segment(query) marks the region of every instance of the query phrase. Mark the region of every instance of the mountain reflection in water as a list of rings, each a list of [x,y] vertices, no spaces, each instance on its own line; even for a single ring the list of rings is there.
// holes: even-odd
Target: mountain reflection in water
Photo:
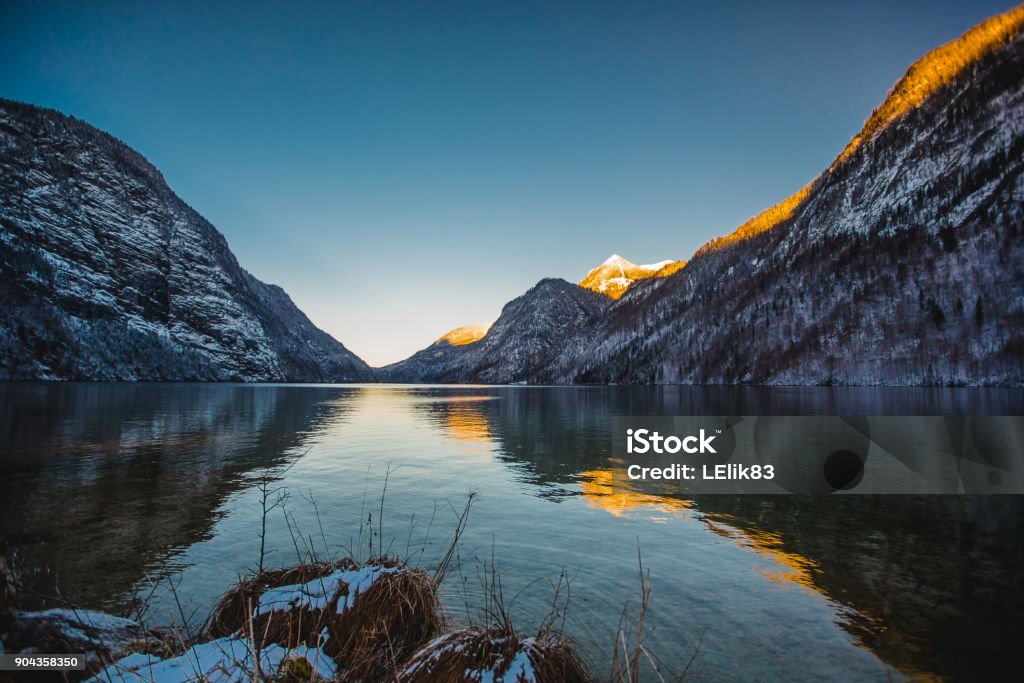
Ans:
[[[252,485],[256,474],[290,467],[281,483],[297,493],[288,500],[295,523],[316,529],[307,494],[324,520],[330,549],[352,548],[370,500],[375,511],[389,464],[384,540],[421,548],[425,564],[446,541],[446,500],[457,506],[467,488],[482,492],[463,545],[467,576],[473,577],[475,560],[496,558],[521,628],[536,626],[550,605],[548,583],[565,567],[573,579],[568,629],[603,674],[624,600],[637,601],[636,543],[653,575],[649,646],[666,661],[684,663],[700,642],[695,668],[708,680],[766,678],[977,678],[1014,657],[1014,621],[1024,613],[1024,508],[1018,496],[698,496],[684,498],[650,482],[633,487],[612,476],[611,421],[615,415],[836,414],[1021,414],[1022,392],[990,389],[511,388],[505,387],[0,384],[0,553],[16,551],[25,565],[52,569],[47,580],[84,606],[120,609],[155,577],[172,575],[199,615],[236,575],[254,565],[253,543],[260,518]],[[468,581],[444,587],[445,604],[455,616],[479,605],[483,595]],[[296,555],[283,519],[274,519],[268,542],[271,563],[288,564]]]

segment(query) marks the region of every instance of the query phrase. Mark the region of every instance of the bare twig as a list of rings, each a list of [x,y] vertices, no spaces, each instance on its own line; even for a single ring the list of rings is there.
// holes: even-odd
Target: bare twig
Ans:
[[[459,542],[468,522],[469,514],[478,492],[474,491],[468,491],[466,502],[462,512],[457,515],[457,522],[452,540],[434,575],[434,580],[436,584],[440,585],[443,581],[450,567],[451,562],[456,553]]]
[[[302,496],[312,505],[320,534],[325,550],[325,561],[332,562],[334,558],[329,547],[321,517],[319,511],[317,500],[314,495],[311,488],[308,492],[308,497]]]
[[[638,571],[641,582],[641,600],[635,626],[630,634],[627,626],[628,604],[624,605],[613,656],[611,678],[614,683],[635,683],[640,680],[640,670],[642,659],[647,659],[654,667],[655,672],[660,678],[661,672],[644,645],[644,624],[650,600],[650,573],[644,567],[638,538],[637,547]],[[627,644],[627,636],[632,642],[632,649]],[[622,659],[619,658],[619,645],[622,651]]]
[[[262,574],[264,567],[264,561],[266,553],[266,543],[267,521],[269,513],[276,508],[283,505],[287,499],[286,487],[272,487],[273,483],[281,480],[288,471],[294,466],[298,458],[284,468],[276,470],[265,468],[256,480],[256,487],[260,494],[261,504],[261,521],[258,572]],[[311,449],[307,449],[302,455],[306,455]]]

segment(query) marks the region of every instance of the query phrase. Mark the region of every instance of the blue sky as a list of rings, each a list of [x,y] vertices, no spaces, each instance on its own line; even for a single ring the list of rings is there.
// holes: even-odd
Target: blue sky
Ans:
[[[753,214],[793,192],[825,168],[914,59],[1013,2],[959,1],[895,3],[627,2],[103,3],[4,2],[0,8],[0,95],[62,110],[112,133],[143,153],[163,172],[171,187],[224,233],[243,266],[262,279],[283,286],[311,319],[374,366],[402,359],[453,327],[496,319],[502,305],[548,275],[576,281],[613,252],[640,263],[687,258],[709,237],[729,232]]]

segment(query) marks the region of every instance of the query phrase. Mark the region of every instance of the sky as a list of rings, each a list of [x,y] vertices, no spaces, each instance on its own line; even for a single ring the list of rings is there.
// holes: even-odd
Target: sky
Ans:
[[[224,233],[241,264],[260,279],[282,286],[310,319],[373,366],[399,361],[455,327],[494,320],[504,305],[547,276],[577,281],[614,252],[638,263],[687,258],[703,243],[794,192],[828,165],[915,58],[1014,3],[977,0],[818,2],[414,2],[53,2],[0,0],[0,95],[70,113],[124,140],[160,169],[174,191]]]

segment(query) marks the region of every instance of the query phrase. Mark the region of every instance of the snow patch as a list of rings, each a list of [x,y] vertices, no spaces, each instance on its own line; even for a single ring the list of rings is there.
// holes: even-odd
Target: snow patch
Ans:
[[[89,681],[98,683],[116,681],[131,683],[183,683],[191,681],[204,681],[208,683],[240,683],[253,679],[255,658],[249,641],[234,637],[226,637],[193,646],[180,655],[163,659],[151,655],[131,654],[106,667]],[[259,669],[264,674],[276,673],[288,659],[305,659],[317,676],[326,679],[333,678],[337,674],[335,662],[321,649],[304,646],[288,649],[276,644],[268,644],[259,652]]]
[[[354,570],[337,570],[331,573],[303,584],[294,584],[269,589],[262,594],[254,611],[254,616],[276,611],[289,611],[300,608],[312,610],[324,610],[339,593],[343,585],[348,589],[344,600],[339,599],[337,608],[338,614],[353,606],[358,595],[366,591],[383,575],[397,572],[398,568],[370,565]]]
[[[646,264],[637,266],[638,268],[651,271],[658,271],[674,262],[670,260],[665,260],[652,264]]]

